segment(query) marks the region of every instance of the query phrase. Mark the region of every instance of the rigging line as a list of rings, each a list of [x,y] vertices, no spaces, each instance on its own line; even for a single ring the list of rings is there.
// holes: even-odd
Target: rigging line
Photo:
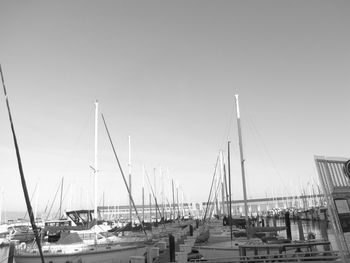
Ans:
[[[69,192],[71,185],[72,184],[68,184],[67,188],[65,190],[65,194],[63,195],[62,204],[64,202],[66,198],[69,193]]]
[[[79,150],[78,146],[83,136],[83,134],[87,129],[90,119],[93,114],[90,113],[94,111],[94,109],[91,109],[86,118],[81,128],[78,133],[78,135],[74,138],[74,142],[72,145],[72,149],[67,155],[67,159],[66,159],[64,164],[62,165],[60,170],[63,171],[64,171],[71,165],[71,161],[74,160],[77,155],[78,150]]]
[[[214,194],[211,204],[212,202],[211,210],[210,208],[209,218],[211,218],[214,212],[216,206],[217,194],[217,190],[215,190],[215,196]]]
[[[62,183],[60,183],[54,196],[54,198],[52,202],[49,210],[45,220],[49,220],[48,219],[51,213],[52,208],[56,199],[59,189],[60,191],[61,184]]]
[[[9,256],[4,257],[6,258],[1,259],[0,263],[4,262],[8,260]]]
[[[234,121],[234,105],[231,105],[231,108],[229,117],[229,121],[226,125],[224,133],[222,137],[221,146],[222,149],[225,145],[226,141],[228,141],[230,131],[232,130],[232,126]]]
[[[215,188],[216,186],[215,193],[214,197],[212,201],[213,205],[213,209],[212,209],[209,217],[211,217],[213,212],[214,212],[215,208],[218,195],[218,194],[220,190],[220,183],[219,185],[220,180],[218,180],[217,185],[216,184]]]
[[[153,188],[150,182],[150,181],[146,168],[145,171],[146,177],[152,193],[153,197],[155,201],[156,208],[158,211],[162,219],[163,218],[164,218],[161,212],[158,204],[157,199],[153,190]],[[166,228],[164,223],[164,219],[163,222],[163,227]]]
[[[277,176],[281,176],[278,170],[277,169],[275,164],[270,153],[269,152],[265,143],[259,131],[256,126],[254,121],[253,121],[252,117],[249,116],[249,117],[251,124],[251,125],[259,138],[264,150],[268,157]]]
[[[227,206],[227,211],[230,211],[230,208],[229,195],[227,182],[226,169],[225,162],[223,165],[224,180],[225,186],[225,192],[226,192],[225,194]]]
[[[216,174],[217,167],[219,159],[219,155],[218,155],[215,166],[214,173],[212,180],[212,181],[209,194],[208,200],[207,202],[204,216],[203,221],[205,221],[208,209],[208,207],[212,191],[214,181]]]
[[[247,127],[249,127],[248,131],[251,132],[252,138],[254,138],[254,142],[257,149],[263,149],[259,151],[258,151],[260,159],[263,165],[262,170],[266,171],[265,167],[267,167],[266,158],[263,158],[267,156],[272,168],[272,172],[277,176],[276,181],[277,181],[281,184],[282,188],[281,191],[286,192],[285,190],[287,189],[286,184],[282,179],[282,177],[276,168],[276,167],[268,150],[264,141],[251,116],[249,114],[248,116]]]
[[[166,196],[166,200],[168,204],[168,207],[170,216],[170,220],[172,220],[173,210],[172,212],[172,207],[167,197]]]
[[[180,186],[179,184],[179,190],[181,191],[182,199],[182,208],[185,213],[186,208],[184,207],[187,206],[188,208],[189,211],[188,203],[187,200],[188,200],[185,195],[184,191],[181,184]]]
[[[44,210],[44,213],[46,213],[50,200],[51,199],[48,199]]]
[[[34,195],[37,189],[38,184],[38,180],[35,186],[34,190],[30,198],[31,203],[32,202]],[[27,211],[26,210],[24,217],[23,218],[25,219],[27,215]]]
[[[214,182],[213,189],[214,194],[213,195],[211,201],[213,203],[215,203],[215,200],[217,196],[218,186],[218,182],[217,177]]]
[[[16,136],[14,126],[10,109],[9,102],[6,90],[1,64],[0,65],[0,70],[2,82],[2,84],[6,101],[7,108],[10,124],[13,137],[16,154],[19,171],[25,200],[30,220],[37,244],[39,251],[42,263],[45,263],[44,258],[42,250],[39,231],[37,227],[36,226],[33,212],[29,197],[29,196],[23,170],[22,163]]]
[[[179,188],[181,191],[183,199],[183,203],[189,202],[187,201],[188,199],[185,193],[183,187],[182,189],[182,185],[179,184]]]
[[[147,237],[147,234],[141,219],[136,208],[133,197],[132,197],[130,189],[126,180],[120,163],[118,157],[113,143],[111,138],[103,113],[102,116],[103,122],[107,132],[108,136],[113,152],[118,164],[120,171],[122,175],[123,180],[127,189],[128,193],[138,219],[146,237]]]
[[[65,194],[63,196],[62,201],[62,205],[64,203],[65,199],[67,196],[69,192],[70,183],[67,187],[66,191],[65,189]],[[59,213],[59,209],[56,211],[55,218],[57,218]]]
[[[149,194],[151,193],[151,188],[150,184],[145,184],[147,185],[147,189]],[[146,170],[145,166],[143,166],[144,168],[145,173],[146,175]]]

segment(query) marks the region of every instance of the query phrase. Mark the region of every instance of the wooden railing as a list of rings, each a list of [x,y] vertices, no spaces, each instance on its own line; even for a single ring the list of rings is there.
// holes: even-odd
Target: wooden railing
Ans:
[[[316,251],[314,252],[288,253],[276,254],[257,255],[247,256],[241,256],[226,258],[219,258],[204,260],[206,259],[201,259],[191,260],[191,262],[202,262],[204,261],[208,263],[222,263],[226,262],[233,263],[242,263],[246,262],[253,263],[281,262],[298,262],[311,261],[314,263],[323,262],[321,263],[330,262],[342,262],[338,251],[324,251],[320,252]]]

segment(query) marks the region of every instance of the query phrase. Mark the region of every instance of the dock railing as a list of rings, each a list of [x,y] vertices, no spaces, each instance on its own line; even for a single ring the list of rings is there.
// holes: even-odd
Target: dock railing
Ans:
[[[339,256],[339,251],[315,251],[313,252],[287,253],[279,254],[254,255],[248,256],[239,256],[227,258],[219,258],[204,260],[206,259],[201,259],[191,260],[191,262],[201,262],[205,261],[207,263],[225,263],[223,262],[232,263],[243,263],[247,262],[254,263],[280,262],[297,262],[312,261],[313,263],[338,262],[342,262],[340,254]]]

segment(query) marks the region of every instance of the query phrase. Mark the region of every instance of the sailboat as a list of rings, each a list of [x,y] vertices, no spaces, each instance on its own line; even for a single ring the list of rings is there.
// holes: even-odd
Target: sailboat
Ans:
[[[96,231],[96,225],[94,229],[77,231],[63,232],[62,233],[58,241],[54,243],[47,242],[40,245],[27,245],[23,242],[15,248],[15,259],[16,263],[33,263],[40,262],[40,260],[53,263],[64,263],[71,262],[82,263],[109,262],[128,263],[131,256],[143,256],[146,252],[147,246],[143,238],[135,239],[125,239],[116,236],[106,237]],[[97,131],[98,109],[98,104],[96,101],[95,106],[95,165],[94,169],[95,175],[95,189],[94,193],[95,197],[95,203],[94,212],[96,223],[97,221],[97,203],[96,199],[97,191],[97,153]]]
[[[231,257],[234,255],[238,256],[240,252],[240,247],[247,245],[252,246],[258,246],[264,243],[261,238],[252,236],[254,232],[267,232],[276,231],[276,228],[272,229],[259,227],[254,228],[250,226],[249,218],[248,215],[249,211],[248,207],[245,174],[242,137],[241,130],[240,114],[238,96],[239,95],[235,95],[236,116],[237,122],[239,144],[242,181],[243,194],[244,200],[244,217],[240,216],[236,217],[232,216],[231,211],[231,207],[228,208],[229,214],[227,220],[230,225],[230,230],[222,228],[221,222],[212,223],[209,227],[210,229],[210,236],[216,241],[212,242],[209,240],[208,244],[195,247],[203,257],[209,260],[221,257]],[[229,191],[228,196],[230,197],[229,204],[231,204],[231,187],[230,164],[230,142],[228,142],[228,179]],[[220,156],[221,158],[221,152],[217,160],[217,164]],[[235,229],[232,229],[232,225],[235,225]]]

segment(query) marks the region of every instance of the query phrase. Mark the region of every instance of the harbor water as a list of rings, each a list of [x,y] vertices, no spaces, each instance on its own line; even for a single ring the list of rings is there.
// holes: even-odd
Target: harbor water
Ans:
[[[327,237],[331,244],[333,250],[339,250],[336,243],[334,233],[331,222],[318,221],[308,220],[302,220],[301,222],[302,224],[303,232],[305,240],[307,240],[309,232],[310,233],[314,234],[314,235],[316,239],[320,239],[324,238],[322,234],[322,224],[326,224],[327,226]],[[297,220],[291,220],[291,228],[292,240],[300,240],[299,233],[299,229]],[[277,219],[276,221],[276,225],[279,226],[285,226],[285,220],[283,219]],[[280,230],[279,235],[284,237],[287,238],[287,236],[286,231],[281,231]],[[273,225],[273,221],[271,218],[269,221],[269,225],[271,226]]]

